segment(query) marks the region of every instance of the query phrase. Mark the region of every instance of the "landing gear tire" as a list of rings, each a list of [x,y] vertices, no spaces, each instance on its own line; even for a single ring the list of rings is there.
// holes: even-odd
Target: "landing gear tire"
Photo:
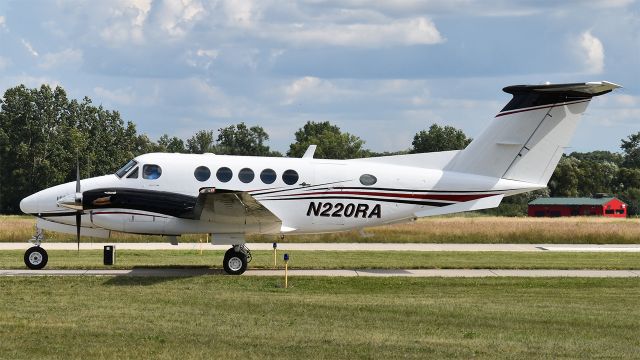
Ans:
[[[37,270],[41,269],[45,267],[48,261],[48,255],[46,251],[42,248],[38,246],[35,246],[28,249],[25,253],[24,257],[24,261],[27,267],[33,270]]]
[[[226,273],[230,275],[241,275],[246,271],[248,263],[247,254],[242,251],[237,251],[235,247],[228,250],[225,254],[223,263],[223,267]]]

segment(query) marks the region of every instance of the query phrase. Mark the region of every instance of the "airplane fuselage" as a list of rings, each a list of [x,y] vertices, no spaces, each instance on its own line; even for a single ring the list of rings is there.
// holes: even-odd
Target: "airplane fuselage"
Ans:
[[[132,198],[123,198],[117,203],[85,209],[82,218],[82,226],[134,233],[166,235],[178,235],[188,233],[261,233],[265,234],[334,232],[413,220],[418,212],[433,209],[440,209],[455,204],[502,194],[507,195],[539,188],[539,185],[501,179],[420,168],[414,166],[383,164],[359,160],[327,160],[308,158],[284,158],[233,156],[206,154],[169,154],[155,153],[138,156],[134,165],[120,177],[115,174],[81,180],[81,186],[85,197],[98,188],[104,193],[127,194]],[[189,212],[202,188],[247,192],[281,220],[282,224],[261,222],[248,224],[231,221],[205,221],[185,218],[180,212]],[[75,224],[74,212],[58,204],[59,200],[74,192],[75,183],[71,182],[47,189],[24,199],[21,205],[24,211],[51,221],[71,225]],[[158,175],[146,176],[143,169],[161,170]]]

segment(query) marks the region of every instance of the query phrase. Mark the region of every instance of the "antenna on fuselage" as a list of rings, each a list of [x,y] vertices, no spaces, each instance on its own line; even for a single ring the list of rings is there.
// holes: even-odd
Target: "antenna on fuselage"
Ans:
[[[309,146],[303,155],[302,158],[313,158],[317,145],[309,145]]]

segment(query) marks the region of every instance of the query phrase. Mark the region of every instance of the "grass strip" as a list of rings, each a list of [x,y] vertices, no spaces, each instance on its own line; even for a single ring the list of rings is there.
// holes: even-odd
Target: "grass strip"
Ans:
[[[640,269],[640,253],[610,252],[424,252],[403,252],[311,251],[289,251],[291,259],[288,266],[293,269],[435,269],[440,268],[459,269]],[[201,256],[198,251],[166,250],[145,251],[141,250],[117,250],[116,266],[103,266],[102,250],[87,250],[79,251],[57,250],[48,252],[50,258],[46,269],[103,269],[107,268],[126,269],[137,267],[204,267],[221,268],[224,251],[204,251]],[[22,250],[0,251],[0,268],[4,269],[25,268]],[[253,259],[249,265],[251,269],[273,269],[273,253],[269,251],[252,251]],[[279,251],[276,265],[283,266],[282,258],[283,252]]]
[[[281,358],[320,359],[351,358],[476,358],[481,359],[512,358],[636,358],[640,352],[640,307],[636,306],[640,295],[640,281],[636,279],[541,279],[487,278],[483,279],[345,278],[294,278],[289,289],[282,289],[278,278],[203,276],[190,278],[62,277],[0,278],[1,301],[0,314],[0,358],[13,359],[49,358],[54,359],[120,358],[259,359]]]
[[[355,231],[312,235],[292,235],[286,237],[286,242],[306,243],[311,242],[339,242],[428,243],[536,243],[559,244],[637,244],[640,240],[640,219],[614,219],[598,217],[540,218],[515,218],[484,216],[456,216],[454,217],[438,217],[421,219],[414,223],[374,227],[366,230],[373,237],[362,237]],[[18,216],[0,216],[0,242],[24,242],[33,235],[35,222],[34,217]],[[159,236],[152,236],[115,233],[109,242],[162,242],[167,240]],[[50,242],[76,242],[74,235],[45,232]],[[194,243],[207,242],[207,235],[183,235],[179,241]],[[248,237],[248,242],[267,242],[280,241],[276,236],[252,235]]]

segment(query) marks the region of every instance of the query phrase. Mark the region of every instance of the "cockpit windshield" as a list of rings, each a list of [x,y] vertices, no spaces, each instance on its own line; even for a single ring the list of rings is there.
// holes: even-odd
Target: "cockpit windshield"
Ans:
[[[121,178],[130,170],[136,165],[137,165],[137,161],[133,160],[130,160],[129,162],[117,171],[116,171],[115,175]]]

